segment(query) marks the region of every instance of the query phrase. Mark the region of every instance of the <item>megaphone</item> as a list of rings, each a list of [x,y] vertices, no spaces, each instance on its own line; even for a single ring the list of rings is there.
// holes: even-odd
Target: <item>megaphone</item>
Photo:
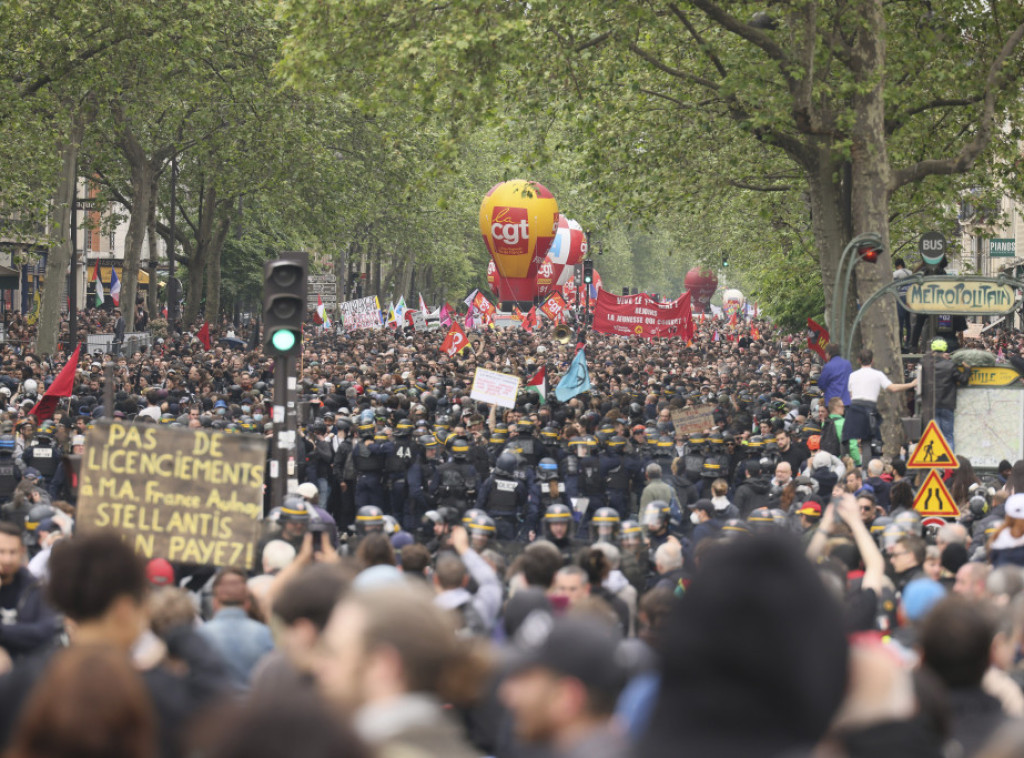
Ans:
[[[559,324],[554,331],[554,336],[557,341],[562,344],[567,344],[572,337],[572,331],[569,326],[563,324]]]

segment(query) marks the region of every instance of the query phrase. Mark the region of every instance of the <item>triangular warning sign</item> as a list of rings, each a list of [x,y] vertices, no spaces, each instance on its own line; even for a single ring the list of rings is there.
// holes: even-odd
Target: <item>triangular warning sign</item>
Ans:
[[[933,419],[927,426],[907,464],[907,469],[959,469],[959,462]]]
[[[916,496],[912,507],[923,517],[931,516],[947,518],[955,518],[960,516],[960,511],[951,496],[937,470],[931,470],[928,475],[923,485]]]

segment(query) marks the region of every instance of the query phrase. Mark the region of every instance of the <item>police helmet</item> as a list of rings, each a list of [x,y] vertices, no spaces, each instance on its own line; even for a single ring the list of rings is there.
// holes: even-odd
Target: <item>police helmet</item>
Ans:
[[[453,458],[458,461],[464,461],[468,457],[469,447],[469,442],[464,438],[458,437],[450,440],[450,448]]]
[[[660,534],[663,529],[667,529],[670,522],[671,514],[671,509],[669,504],[664,501],[659,500],[648,503],[644,508],[641,514],[640,522],[645,531],[649,534],[651,533]]]
[[[485,548],[490,540],[496,536],[496,528],[494,520],[485,512],[479,510],[467,523],[464,518],[464,523],[470,538],[470,542],[473,549],[479,552]]]
[[[747,523],[739,519],[728,519],[721,528],[722,536],[726,538],[732,538],[751,534],[751,528]]]
[[[391,515],[383,515],[383,533],[389,537],[401,531],[401,526],[395,517]]]
[[[892,515],[893,522],[903,528],[905,532],[918,536],[922,536],[923,532],[922,522],[920,514],[912,510],[902,509]]]
[[[395,425],[395,437],[407,437],[412,434],[414,427],[413,423],[407,419],[402,419]]]
[[[760,507],[752,510],[748,516],[747,521],[755,531],[761,531],[775,527],[775,520],[769,508],[765,507]]]
[[[360,438],[365,439],[372,439],[375,432],[375,427],[371,420],[371,422],[364,422],[359,424],[357,428]]]
[[[310,514],[307,508],[305,498],[299,495],[289,495],[285,497],[283,505],[281,506],[279,520],[282,523],[294,522],[307,523],[310,517]]]
[[[516,424],[517,433],[521,436],[528,436],[533,434],[535,428],[533,423],[526,419],[520,419]]]
[[[614,508],[605,506],[597,509],[594,513],[589,525],[589,533],[591,542],[606,542],[613,543],[618,539],[621,521],[618,511]]]
[[[30,545],[34,545],[38,543],[38,528],[41,522],[45,520],[50,519],[58,512],[56,508],[48,504],[40,504],[32,507],[25,517],[24,524],[25,531],[23,532],[25,544]]]
[[[573,522],[573,515],[571,509],[566,505],[559,503],[555,503],[548,506],[544,513],[543,522],[543,528],[545,537],[556,540],[559,539],[568,538],[570,529]]]
[[[616,434],[609,437],[606,442],[606,447],[610,450],[616,451],[624,449],[626,442],[626,438]]]
[[[7,453],[13,453],[16,447],[16,442],[14,436],[8,432],[4,434],[0,434],[0,453],[6,452]]]
[[[780,508],[772,508],[770,511],[776,527],[785,528],[789,525],[789,518],[786,512]]]
[[[357,534],[364,535],[383,532],[384,528],[384,515],[382,510],[376,505],[366,505],[359,508],[356,515],[356,530]]]
[[[643,530],[638,522],[632,519],[621,521],[619,532],[620,536],[619,538],[620,544],[624,547],[636,547],[642,543]]]
[[[537,478],[541,481],[550,481],[558,478],[558,466],[554,459],[546,457],[540,460],[537,466]]]
[[[515,454],[506,450],[497,457],[495,464],[495,470],[510,475],[515,472],[518,460]]]

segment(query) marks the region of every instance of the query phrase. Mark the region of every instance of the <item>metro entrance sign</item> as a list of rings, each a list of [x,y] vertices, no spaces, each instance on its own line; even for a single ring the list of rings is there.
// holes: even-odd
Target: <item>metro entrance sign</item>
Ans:
[[[899,281],[905,288],[904,305],[910,312],[926,314],[989,315],[999,315],[1010,312],[1016,305],[1014,288],[1011,284],[992,278],[981,277],[915,276]]]

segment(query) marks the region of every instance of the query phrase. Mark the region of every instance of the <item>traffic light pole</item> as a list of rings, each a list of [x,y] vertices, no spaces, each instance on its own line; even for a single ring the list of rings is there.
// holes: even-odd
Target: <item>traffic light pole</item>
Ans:
[[[298,483],[294,481],[297,475],[296,460],[297,415],[296,410],[297,386],[295,376],[296,359],[292,356],[278,356],[274,363],[274,389],[273,412],[274,433],[272,441],[272,454],[270,466],[271,494],[271,508],[280,507],[286,494]]]

